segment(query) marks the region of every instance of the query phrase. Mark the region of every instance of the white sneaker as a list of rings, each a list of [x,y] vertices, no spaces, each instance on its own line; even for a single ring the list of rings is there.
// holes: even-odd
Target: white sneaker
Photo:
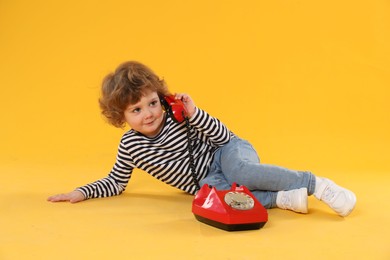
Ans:
[[[345,217],[351,213],[355,206],[356,202],[356,197],[354,193],[348,190],[337,185],[332,181],[321,177],[319,183],[317,183],[318,187],[317,186],[315,191],[314,196],[318,199],[324,202],[337,213],[341,216]]]
[[[307,188],[299,188],[301,189],[297,189],[286,191],[279,191],[277,194],[277,198],[276,203],[278,208],[291,210],[300,213],[307,213],[308,211],[308,197]]]

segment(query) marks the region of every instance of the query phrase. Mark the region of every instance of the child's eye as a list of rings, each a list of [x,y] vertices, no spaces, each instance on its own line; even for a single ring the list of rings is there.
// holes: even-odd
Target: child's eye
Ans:
[[[136,108],[131,111],[134,113],[139,113],[140,112],[140,108]]]
[[[156,106],[158,102],[156,101],[152,101],[150,104],[150,106]]]

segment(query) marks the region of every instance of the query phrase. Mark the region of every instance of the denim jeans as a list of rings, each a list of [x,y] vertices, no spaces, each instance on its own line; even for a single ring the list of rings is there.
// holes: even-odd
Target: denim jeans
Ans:
[[[309,172],[297,171],[291,170],[277,166],[262,164],[256,152],[250,143],[238,137],[233,137],[230,142],[221,147],[216,151],[207,176],[200,181],[200,185],[208,184],[214,187],[218,190],[225,190],[230,189],[233,182],[246,186],[265,208],[271,208],[276,207],[276,196],[278,191],[282,191],[296,189],[304,187],[308,188],[308,195],[313,194],[315,186],[315,176]]]

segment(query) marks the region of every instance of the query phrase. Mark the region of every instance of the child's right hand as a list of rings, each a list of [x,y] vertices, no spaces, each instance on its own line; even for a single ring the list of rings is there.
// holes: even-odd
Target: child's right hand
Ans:
[[[76,203],[85,200],[85,198],[83,194],[79,191],[74,191],[67,193],[63,194],[59,194],[51,196],[47,199],[47,200],[51,202],[55,202],[68,201],[72,203]]]

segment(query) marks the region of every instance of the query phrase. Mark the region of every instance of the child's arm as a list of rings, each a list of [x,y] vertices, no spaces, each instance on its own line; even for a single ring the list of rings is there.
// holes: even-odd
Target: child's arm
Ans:
[[[85,200],[85,198],[83,194],[79,191],[74,191],[67,193],[63,194],[59,194],[51,196],[47,199],[48,201],[55,202],[68,201],[72,203],[76,203]]]
[[[133,168],[130,164],[130,161],[127,161],[125,150],[126,149],[121,142],[119,146],[117,160],[110,173],[107,177],[101,179],[89,184],[79,187],[75,190],[69,193],[61,194],[54,195],[48,198],[48,201],[54,202],[67,201],[73,203],[92,198],[97,198],[115,196],[121,194],[125,189],[129,180],[130,180]]]
[[[57,202],[68,201],[72,203],[76,203],[90,198],[97,198],[113,196],[121,194],[123,192],[130,177],[122,184],[118,184],[115,177],[113,177],[113,170],[108,177],[101,179],[97,181],[78,188],[72,192],[50,196],[47,200],[53,202]]]
[[[225,144],[230,141],[231,135],[232,137],[230,130],[221,122],[217,119],[208,114],[207,112],[197,108],[190,96],[186,94],[176,94],[176,98],[181,100],[185,106],[190,120],[190,124],[194,127],[206,137],[208,143],[214,146],[220,146]]]

